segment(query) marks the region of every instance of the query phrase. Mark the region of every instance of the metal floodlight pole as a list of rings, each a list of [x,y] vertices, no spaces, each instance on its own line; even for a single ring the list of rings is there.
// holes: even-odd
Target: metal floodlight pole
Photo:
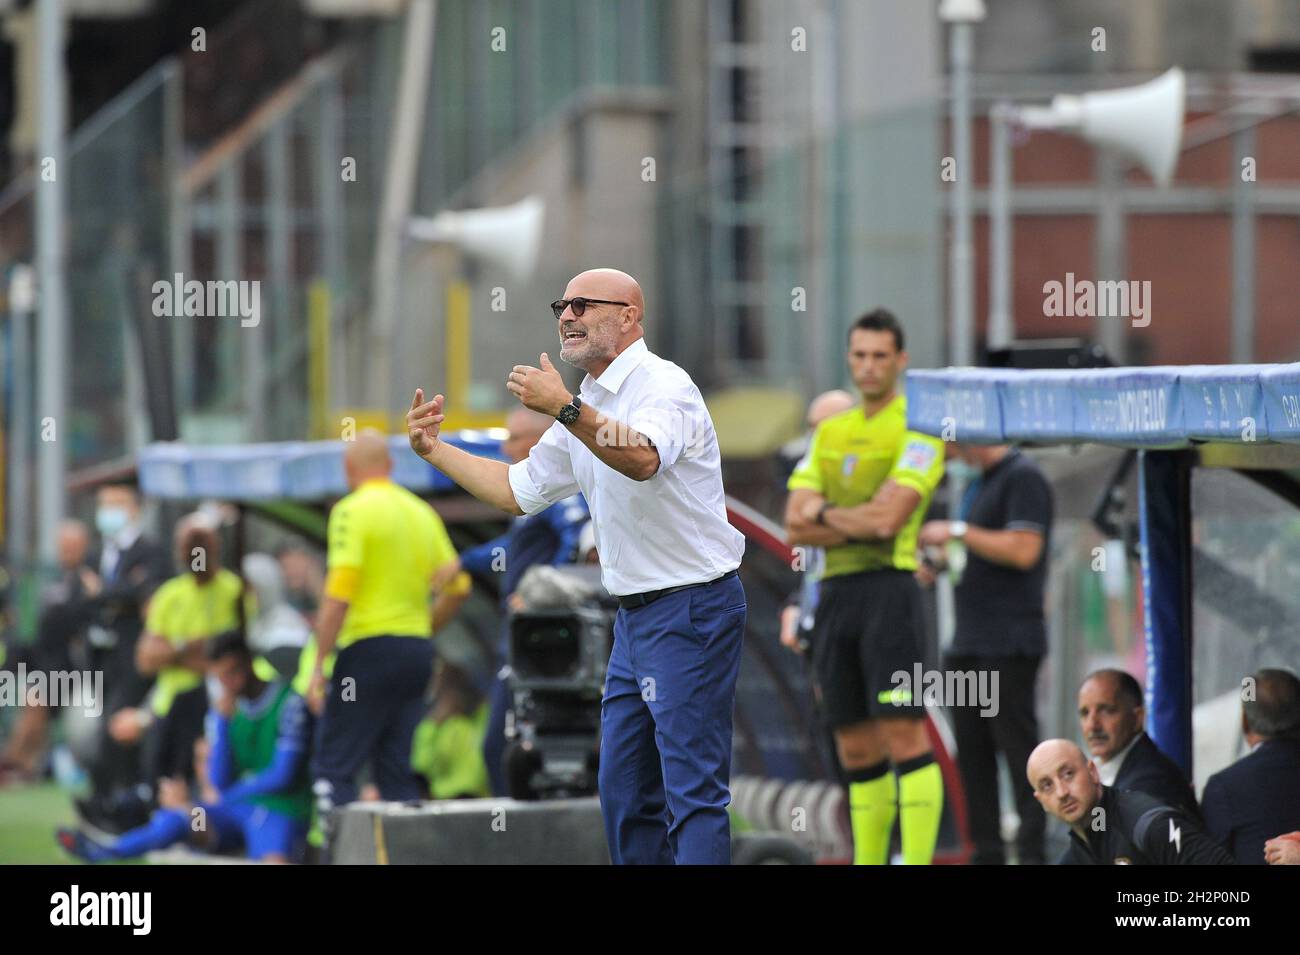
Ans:
[[[1096,164],[1099,195],[1094,236],[1094,257],[1097,279],[1101,281],[1122,282],[1126,277],[1127,247],[1127,226],[1123,195],[1124,169],[1121,159],[1114,150],[1102,148],[1096,151]],[[1107,314],[1099,307],[1093,322],[1095,340],[1100,343],[1109,358],[1117,365],[1125,365],[1129,362],[1127,324],[1122,317]]]
[[[1242,173],[1242,163],[1248,157],[1255,155],[1256,146],[1255,127],[1251,126],[1238,131],[1233,136],[1234,161],[1232,168],[1232,331],[1231,360],[1235,363],[1250,363],[1255,358],[1255,235],[1254,182],[1246,180]]]
[[[40,421],[17,422],[19,428],[39,428],[38,467],[37,553],[42,562],[52,566],[57,560],[56,546],[58,527],[65,515],[66,479],[66,449],[70,436],[66,417],[67,365],[67,325],[64,296],[65,187],[68,171],[65,159],[66,86],[63,59],[65,32],[63,0],[39,0],[36,19],[38,52],[38,163],[54,172],[51,177],[38,176],[36,188],[36,252],[39,289],[37,359],[38,388],[36,413]],[[53,433],[48,433],[46,422],[52,423]]]
[[[952,222],[949,261],[950,278],[949,287],[951,325],[950,364],[966,367],[974,363],[974,268],[972,186],[974,170],[972,147],[971,73],[973,64],[974,23],[984,20],[985,12],[982,0],[944,0],[939,9],[939,17],[950,24],[950,54],[952,100],[951,121],[951,138],[956,171],[952,192]]]
[[[1012,175],[1011,130],[1014,119],[1014,109],[1009,103],[999,102],[991,110],[989,219],[990,223],[990,305],[988,335],[989,350],[1003,349],[1010,346],[1015,336],[1014,321],[1012,315],[1011,189]]]
[[[398,301],[399,267],[406,227],[412,204],[434,48],[436,0],[411,0],[404,25],[405,40],[395,108],[392,117],[392,130],[372,275],[370,328],[372,369],[370,375],[367,398],[372,409],[390,410],[394,394],[395,349],[394,334]]]
[[[35,307],[35,281],[32,266],[19,262],[12,267],[9,279],[11,402],[7,436],[7,508],[5,528],[10,573],[17,573],[30,559],[31,495],[30,467],[34,416],[32,412],[32,360],[30,334],[32,313]]]
[[[951,89],[952,93],[951,137],[956,173],[952,188],[951,234],[949,258],[950,364],[960,366],[974,365],[974,269],[972,184],[974,169],[972,145],[971,73],[973,65],[973,24],[985,19],[983,0],[943,0],[939,10],[940,19],[950,24]],[[947,575],[940,578],[937,590],[937,622],[941,647],[949,646],[955,627],[955,607],[953,589]],[[949,475],[949,508],[953,516],[964,495],[965,483],[957,474]]]

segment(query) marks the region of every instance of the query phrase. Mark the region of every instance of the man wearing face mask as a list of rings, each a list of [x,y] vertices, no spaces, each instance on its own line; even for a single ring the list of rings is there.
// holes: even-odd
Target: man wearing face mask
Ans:
[[[101,797],[118,787],[130,785],[137,781],[139,769],[135,747],[122,747],[106,730],[114,714],[126,707],[139,706],[153,681],[135,670],[135,649],[142,629],[145,605],[156,589],[171,575],[171,562],[165,547],[143,532],[138,492],[130,485],[105,485],[98,490],[95,524],[101,538],[99,554],[91,563],[97,571],[97,589],[90,602],[91,625],[86,635],[93,650],[93,666],[104,671],[104,730],[95,763],[88,768],[94,794]]]
[[[1023,766],[1039,740],[1034,700],[1036,676],[1046,649],[1045,592],[1053,500],[1051,485],[1033,460],[1012,447],[954,444],[950,473],[967,473],[967,486],[954,521],[929,521],[920,529],[919,544],[928,555],[917,576],[925,584],[932,583],[945,548],[966,558],[955,591],[955,631],[945,666],[949,671],[997,673],[999,691],[996,712],[968,706],[951,708],[959,765],[968,801],[975,864],[1004,864],[1004,850],[1001,836],[997,755],[1001,751],[1009,767]],[[1043,817],[1033,804],[1033,792],[1013,774],[1012,783],[1020,826],[1017,843],[1020,864],[1043,864]]]
[[[204,656],[208,638],[225,631],[242,629],[243,621],[255,618],[255,607],[248,600],[241,620],[240,600],[245,591],[240,577],[220,565],[220,544],[216,530],[195,514],[178,522],[175,535],[176,559],[187,570],[160,586],[150,602],[144,628],[136,647],[135,665],[142,675],[155,681],[146,706],[122,708],[109,719],[109,732],[120,745],[140,747],[144,786],[136,787],[134,803],[126,798],[119,801],[114,827],[89,819],[104,828],[117,828],[135,812],[147,811],[153,785],[188,768],[193,741],[201,735],[207,700],[203,691]]]
[[[162,807],[144,824],[110,841],[72,829],[59,829],[57,842],[72,855],[90,862],[128,859],[187,840],[197,848],[228,852],[240,846],[250,858],[269,863],[288,863],[299,855],[310,815],[311,799],[308,769],[312,719],[303,699],[282,681],[264,682],[254,672],[252,653],[237,630],[211,637],[206,652],[214,706],[206,719],[209,750],[206,775],[216,792],[198,802],[179,781],[161,791]],[[202,808],[207,825],[197,828],[193,826],[194,808]]]

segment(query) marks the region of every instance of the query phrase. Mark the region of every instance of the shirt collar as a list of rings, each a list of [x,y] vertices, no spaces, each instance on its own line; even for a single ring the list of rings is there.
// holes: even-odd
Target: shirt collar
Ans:
[[[986,471],[984,472],[984,476],[989,476],[995,473],[1019,456],[1020,452],[1018,448],[1013,447]]]
[[[617,394],[625,380],[635,368],[639,366],[649,353],[643,337],[635,341],[620,353],[598,378],[593,379],[589,373],[582,384],[586,387],[593,383],[612,393]]]
[[[1144,731],[1139,731],[1130,742],[1122,750],[1109,760],[1102,761],[1096,760],[1096,766],[1104,784],[1108,786],[1112,785],[1128,754],[1144,735]]]
[[[884,415],[902,410],[905,399],[905,394],[901,391],[897,391],[892,399],[887,403],[881,407],[874,413],[868,417],[860,399],[855,406],[855,410],[867,421],[875,420]]]
[[[281,687],[280,680],[272,680],[265,683],[261,692],[251,699],[242,697],[236,701],[237,708],[244,714],[251,717],[255,717],[261,714],[276,697]]]

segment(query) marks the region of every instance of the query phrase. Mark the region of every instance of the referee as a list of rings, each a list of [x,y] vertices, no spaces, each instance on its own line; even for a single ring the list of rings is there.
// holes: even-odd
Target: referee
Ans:
[[[557,320],[561,359],[588,372],[577,395],[571,394],[545,352],[538,367],[515,365],[506,386],[525,406],[558,419],[523,460],[513,465],[475,456],[439,441],[444,396],[426,402],[418,389],[407,418],[412,449],[480,499],[512,514],[532,514],[581,490],[589,504],[605,588],[620,601],[604,691],[598,784],[609,849],[613,863],[729,863],[729,783],[734,695],[746,616],[745,595],[737,574],[744,539],[727,521],[717,438],[700,393],[684,370],[650,352],[644,343],[642,290],[630,275],[611,269],[594,269],[575,276],[551,308]]]
[[[918,528],[943,471],[944,453],[940,440],[907,430],[905,399],[895,388],[907,362],[902,328],[890,311],[877,309],[859,318],[848,333],[848,364],[862,404],[825,420],[816,430],[809,451],[790,478],[785,520],[789,543],[825,549],[821,588],[812,634],[813,658],[827,718],[833,729],[840,763],[847,778],[855,864],[886,864],[894,820],[898,816],[905,864],[930,864],[943,808],[942,776],[928,741],[919,687],[905,688],[892,678],[897,671],[911,675],[924,658],[920,593],[914,577]]]

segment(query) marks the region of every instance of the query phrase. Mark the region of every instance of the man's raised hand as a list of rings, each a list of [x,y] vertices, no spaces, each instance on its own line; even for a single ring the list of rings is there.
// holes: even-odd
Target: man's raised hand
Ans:
[[[417,388],[411,407],[407,415],[408,436],[411,448],[421,457],[426,457],[433,452],[439,439],[440,428],[445,416],[442,412],[444,395],[435,395],[431,401],[425,402],[422,388]]]
[[[541,368],[524,365],[516,365],[508,377],[507,389],[519,399],[521,403],[530,409],[553,417],[557,416],[562,408],[572,400],[572,396],[565,386],[559,371],[552,364],[544,351],[539,358]]]

